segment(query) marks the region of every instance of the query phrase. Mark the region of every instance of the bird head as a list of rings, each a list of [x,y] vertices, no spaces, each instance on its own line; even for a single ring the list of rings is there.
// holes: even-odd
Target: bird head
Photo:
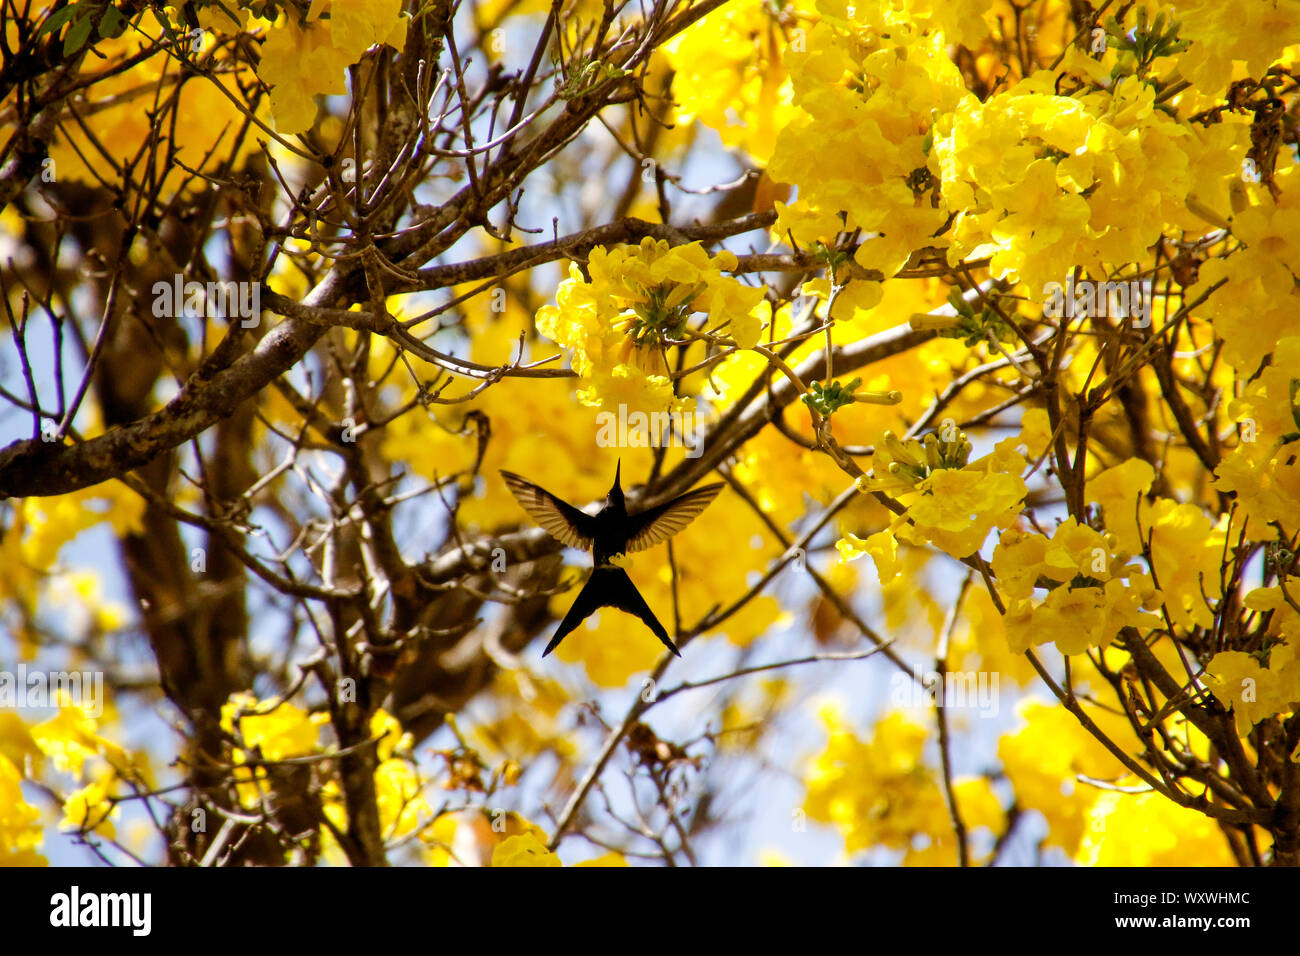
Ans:
[[[607,495],[606,502],[607,507],[624,507],[624,496],[620,485],[621,463],[621,458],[616,466],[616,473],[613,485]]]

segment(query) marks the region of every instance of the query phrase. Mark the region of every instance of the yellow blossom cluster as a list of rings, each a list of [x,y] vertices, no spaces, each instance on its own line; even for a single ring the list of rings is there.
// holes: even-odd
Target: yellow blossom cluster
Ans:
[[[407,21],[402,15],[402,0],[314,0],[302,25],[288,10],[268,31],[262,50],[258,76],[271,87],[270,102],[278,133],[303,133],[315,121],[317,110],[314,100],[316,95],[346,93],[346,69],[358,61],[366,50],[376,44],[385,44],[401,50],[405,41]]]
[[[43,839],[39,810],[28,803],[20,788],[28,765],[33,765],[37,773],[44,756],[25,724],[16,712],[3,709],[0,713],[0,866],[45,866],[45,858],[37,851]]]
[[[1080,865],[1113,867],[1227,867],[1236,863],[1228,844],[1213,820],[1201,813],[1179,806],[1162,795],[1152,792],[1130,794],[1102,790],[1085,813],[1083,823],[1084,830],[1075,859]]]
[[[260,805],[274,790],[275,777],[261,761],[280,761],[328,752],[321,742],[321,731],[330,721],[324,713],[312,713],[288,701],[260,700],[250,692],[234,693],[222,708],[221,727],[250,749],[233,748],[234,776],[242,805],[251,809]],[[369,733],[376,741],[375,793],[381,831],[386,842],[409,836],[435,816],[424,792],[426,784],[414,762],[411,734],[404,733],[396,719],[381,709],[372,714]],[[347,830],[347,815],[339,782],[331,777],[318,783],[324,813],[336,829]],[[342,859],[342,852],[332,838],[327,838],[324,847],[328,859]],[[430,835],[422,831],[418,834],[423,840]],[[249,762],[254,755],[259,762]]]
[[[956,459],[959,437],[928,437],[925,443],[913,439],[906,444],[887,432],[876,445],[872,475],[857,482],[862,491],[894,495],[906,510],[895,518],[888,530],[872,536],[870,547],[881,571],[882,582],[891,579],[896,571],[895,559],[898,538],[914,545],[932,544],[953,557],[962,558],[977,551],[993,527],[1007,527],[1014,522],[1027,487],[1020,475],[1029,465],[1015,447],[1024,445],[1019,436],[1000,441],[992,453],[968,464],[962,460],[969,452],[969,443]],[[851,536],[839,545],[842,556],[850,560],[861,555],[868,545]]]
[[[1208,90],[1223,89],[1244,70],[1245,75],[1260,77],[1300,35],[1300,11],[1294,3],[1272,2],[1237,4],[1216,3],[1211,0],[1165,0],[1160,5],[1180,20],[1181,36],[1190,41],[1188,49],[1178,59],[1179,73],[1200,88]]]
[[[1233,236],[1243,244],[1225,256],[1212,259],[1200,269],[1197,283],[1188,289],[1188,296],[1208,298],[1197,314],[1212,326],[1214,333],[1223,339],[1225,359],[1244,377],[1249,377],[1278,342],[1294,331],[1294,317],[1300,305],[1300,292],[1294,278],[1300,274],[1300,164],[1282,166],[1275,177],[1282,194],[1277,204],[1256,186],[1250,189],[1257,201],[1239,210],[1232,218]]]
[[[1239,421],[1241,440],[1235,449],[1218,464],[1216,485],[1221,491],[1235,492],[1239,506],[1252,521],[1265,528],[1272,522],[1283,522],[1292,528],[1300,509],[1300,388],[1300,337],[1292,336],[1279,341],[1272,362],[1246,386],[1242,397],[1231,405],[1230,412]]]
[[[545,832],[531,823],[524,833],[507,838],[494,848],[491,861],[492,867],[562,867],[563,863],[557,854],[547,849]],[[627,863],[621,854],[610,852],[598,857],[574,865],[590,867],[627,867]]]
[[[1116,551],[1101,533],[1087,526],[1081,526],[1071,517],[1062,522],[1051,536],[1008,530],[1001,535],[991,563],[1009,607],[1003,621],[1012,651],[1022,651],[1036,645],[1054,642],[1062,654],[1080,654],[1090,647],[1106,646],[1125,627],[1151,627],[1160,624],[1158,615],[1147,613],[1163,599],[1139,563],[1129,564],[1129,555]],[[1050,588],[1044,601],[1033,601],[1034,589],[1045,584]]]
[[[1232,707],[1239,735],[1246,737],[1257,723],[1274,715],[1294,713],[1300,706],[1300,613],[1293,607],[1294,595],[1300,594],[1300,578],[1293,576],[1277,586],[1255,589],[1245,596],[1244,603],[1249,610],[1270,616],[1269,644],[1259,652],[1223,651],[1215,655],[1207,665],[1207,684],[1224,703]]]
[[[0,561],[6,572],[0,579],[0,601],[14,601],[33,615],[44,587],[52,594],[72,594],[85,612],[84,618],[104,630],[119,627],[126,612],[117,604],[103,599],[99,574],[91,569],[71,569],[59,566],[61,550],[87,529],[106,521],[118,536],[141,531],[144,501],[119,482],[107,482],[63,495],[25,498],[12,509],[8,527],[0,527]],[[14,629],[19,638],[24,637],[25,626]]]
[[[1023,722],[1021,727],[1004,735],[999,743],[998,756],[1013,787],[1017,805],[1023,809],[1041,813],[1050,825],[1044,845],[1059,848],[1072,857],[1077,852],[1087,830],[1089,812],[1101,792],[1077,781],[1080,774],[1095,780],[1116,781],[1125,779],[1123,769],[1099,741],[1081,727],[1074,716],[1058,705],[1048,705],[1031,697],[1018,706],[1017,711]],[[1132,736],[1122,720],[1095,707],[1089,715],[1100,721],[1104,730],[1122,741]]]
[[[676,122],[687,124],[697,121],[715,130],[725,145],[746,151],[757,163],[768,163],[778,134],[798,115],[791,104],[793,90],[783,62],[791,43],[798,51],[806,40],[808,5],[796,1],[777,7],[763,0],[739,0],[719,7],[665,44],[663,52],[674,73],[672,87],[676,104]]]
[[[162,49],[124,69],[126,64],[165,37],[161,11],[153,9],[119,36],[96,39],[93,55],[82,66],[88,67],[83,101],[78,104],[79,121],[63,121],[49,152],[50,165],[43,171],[57,181],[67,177],[98,185],[107,165],[126,164],[140,182],[157,176],[166,195],[181,185],[191,174],[169,159],[173,156],[190,167],[214,171],[225,147],[232,162],[238,163],[257,145],[247,137],[236,152],[229,152],[229,144],[245,120],[239,86],[253,81],[252,70],[236,65],[209,78],[186,74],[177,56]],[[179,23],[182,44],[198,43],[200,53],[213,47],[214,7],[205,7],[199,22],[208,30],[192,35],[174,10],[168,24],[173,30]],[[41,0],[29,12],[34,17],[55,4]],[[0,140],[10,133],[0,118]],[[165,124],[154,118],[167,108]],[[227,17],[222,17],[222,27],[232,26]],[[160,124],[165,129],[158,139]]]
[[[780,132],[768,171],[777,180],[798,184],[799,199],[788,207],[782,206],[773,234],[805,244],[832,244],[837,233],[861,230],[867,235],[856,253],[857,264],[892,277],[918,247],[946,244],[938,236],[949,215],[939,191],[940,167],[933,149],[935,117],[950,113],[967,94],[959,71],[947,54],[942,33],[923,34],[909,31],[901,20],[871,25],[845,17],[844,4],[818,3],[821,20],[809,33],[806,51],[786,53],[797,105],[804,112]],[[883,5],[863,4],[854,11],[862,17],[881,12]]]
[[[117,840],[115,822],[120,816],[120,805],[113,799],[125,789],[124,780],[148,787],[152,776],[144,753],[129,753],[105,734],[104,723],[115,721],[116,711],[104,701],[77,701],[60,689],[54,716],[29,727],[16,711],[0,711],[0,865],[44,865],[45,860],[37,851],[43,839],[40,811],[25,801],[19,785],[25,780],[39,783],[44,791],[61,799],[63,814],[58,826]]]
[[[1056,93],[1058,76],[1044,70],[982,103],[970,96],[938,123],[935,147],[947,207],[956,213],[949,262],[989,257],[992,274],[1021,278],[1035,297],[1049,281],[1062,281],[1076,265],[1092,275],[1110,275],[1115,266],[1142,260],[1168,223],[1206,229],[1186,208],[1191,193],[1214,207],[1239,169],[1246,142],[1241,124],[1222,125],[1201,133],[1158,108],[1153,87],[1135,77],[1124,78],[1111,89],[1066,96]]]
[[[856,737],[840,706],[825,705],[819,714],[829,738],[826,748],[813,759],[804,777],[807,792],[803,807],[809,819],[835,825],[844,838],[846,852],[852,854],[876,846],[904,852],[904,865],[954,865],[958,857],[938,772],[923,759],[923,750],[931,732],[899,712],[891,712],[875,725],[868,743]],[[1002,809],[986,778],[954,781],[956,798],[968,828],[998,830],[1003,822]],[[929,839],[929,844],[917,848],[918,837]]]
[[[569,275],[556,292],[556,305],[540,308],[535,319],[539,333],[572,352],[572,365],[584,386],[578,395],[583,404],[608,410],[652,412],[689,410],[694,402],[674,394],[667,357],[668,350],[684,344],[688,321],[695,312],[708,314],[712,331],[722,332],[742,348],[749,348],[758,342],[761,321],[757,309],[764,292],[724,274],[738,266],[734,254],[724,251],[711,257],[698,242],[677,246],[647,237],[637,246],[595,247],[587,261],[588,282],[578,264],[571,264]]]

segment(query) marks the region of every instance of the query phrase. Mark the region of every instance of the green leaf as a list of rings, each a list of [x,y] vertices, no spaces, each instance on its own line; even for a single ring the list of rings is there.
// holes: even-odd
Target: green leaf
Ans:
[[[111,6],[106,7],[98,28],[98,35],[102,38],[118,35],[125,24],[125,19],[117,7]]]
[[[64,56],[70,56],[82,47],[89,37],[92,26],[91,18],[87,16],[82,16],[73,23],[64,38],[63,51]]]
[[[172,25],[168,17],[158,13],[155,9],[154,16],[168,42],[176,42],[178,35],[176,28]]]
[[[37,38],[48,32],[55,32],[70,20],[73,16],[77,14],[80,8],[77,4],[71,4],[56,11],[42,23],[36,34]]]

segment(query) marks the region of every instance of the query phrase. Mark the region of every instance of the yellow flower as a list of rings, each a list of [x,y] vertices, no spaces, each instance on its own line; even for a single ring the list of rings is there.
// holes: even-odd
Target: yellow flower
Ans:
[[[59,125],[59,135],[49,152],[60,182],[66,177],[97,184],[101,174],[113,179],[99,150],[114,162],[148,153],[148,143],[158,128],[152,112],[156,96],[164,104],[175,94],[177,103],[161,120],[168,127],[167,147],[158,150],[151,163],[138,167],[134,175],[147,180],[156,175],[163,196],[169,196],[188,175],[182,164],[214,174],[224,159],[241,165],[244,156],[258,148],[255,136],[245,136],[237,153],[230,155],[231,136],[246,119],[236,104],[245,102],[239,87],[254,80],[250,71],[233,57],[223,58],[212,78],[192,74],[174,86],[178,71],[175,50],[171,51],[157,19],[164,15],[157,10],[152,18],[141,18],[118,38],[98,38],[82,64],[87,85],[78,95],[77,121],[70,118]],[[124,69],[124,65],[154,43],[156,38],[162,41],[154,53]],[[179,163],[169,164],[169,148],[174,146]],[[187,25],[181,25],[182,39],[188,44]],[[0,120],[0,138],[7,132]]]
[[[726,146],[745,150],[760,166],[767,163],[778,133],[796,113],[790,104],[792,89],[783,61],[792,29],[796,38],[806,31],[805,3],[789,3],[780,10],[759,0],[741,0],[716,9],[663,45],[663,52],[674,71],[672,88],[677,107],[676,123],[689,124],[696,119],[715,130]]]
[[[7,759],[17,768],[26,768],[30,763],[33,774],[39,774],[42,766],[43,752],[34,739],[19,714],[11,709],[0,710],[0,757]]]
[[[58,770],[80,776],[86,761],[96,756],[103,757],[113,768],[126,772],[131,768],[132,762],[122,747],[98,734],[99,722],[82,706],[61,698],[58,713],[53,717],[31,728],[31,738],[45,755],[51,759]]]
[[[935,115],[950,112],[966,93],[961,75],[947,54],[943,33],[915,31],[901,12],[863,3],[861,11],[868,26],[837,16],[844,6],[822,4],[823,19],[808,31],[805,52],[787,52],[796,106],[802,110],[780,133],[767,171],[776,180],[799,184],[799,199],[788,207],[780,207],[774,234],[783,238],[789,233],[799,244],[832,243],[838,231],[860,229],[871,235],[856,252],[857,264],[893,277],[917,246],[947,244],[940,234],[949,214],[939,187],[939,171],[930,144]]]
[[[1245,385],[1242,398],[1230,404],[1230,413],[1239,422],[1240,442],[1235,450],[1221,460],[1216,471],[1215,487],[1222,491],[1236,493],[1238,505],[1253,524],[1265,527],[1274,521],[1289,527],[1300,509],[1300,388],[1296,384],[1300,359],[1300,335],[1280,339],[1274,350],[1272,363]]]
[[[867,743],[859,739],[845,723],[840,709],[832,705],[822,708],[820,715],[829,737],[826,749],[811,762],[803,778],[807,792],[803,808],[810,819],[835,824],[845,842],[845,851],[851,854],[875,846],[906,851],[905,864],[954,864],[957,858],[949,817],[936,770],[923,762],[922,752],[930,732],[902,713],[892,712],[876,724]],[[1003,813],[985,778],[957,781],[958,803],[971,828],[1001,826]],[[930,852],[913,849],[918,837],[929,840]]]
[[[1300,272],[1300,196],[1296,187],[1300,180],[1300,164],[1279,163],[1275,179],[1281,195],[1276,204],[1267,189],[1255,188],[1255,204],[1241,210],[1233,219],[1233,233],[1245,244],[1226,257],[1213,258],[1200,268],[1196,284],[1185,290],[1188,296],[1197,297],[1207,294],[1211,287],[1227,282],[1208,297],[1198,313],[1224,341],[1223,356],[1245,378],[1252,376],[1266,356],[1286,337],[1295,334],[1294,316],[1300,304],[1300,292],[1295,281]],[[1232,152],[1238,164],[1233,181],[1240,184],[1240,164],[1245,157],[1245,142],[1238,142]]]
[[[1245,61],[1246,76],[1262,76],[1268,68],[1300,34],[1300,11],[1295,4],[1286,2],[1225,5],[1207,0],[1166,0],[1181,24],[1180,36],[1190,42],[1189,49],[1179,56],[1179,71],[1197,87],[1210,92],[1225,89],[1233,74],[1234,61]]]
[[[30,497],[22,500],[23,531],[21,549],[22,561],[26,566],[39,571],[48,571],[55,563],[62,548],[84,530],[106,520],[117,534],[140,533],[145,501],[125,486],[113,480],[67,494],[48,497]]]
[[[744,285],[723,273],[736,267],[736,257],[726,250],[711,258],[698,242],[673,247],[666,241],[646,238],[637,246],[595,247],[588,256],[589,283],[575,263],[556,293],[556,306],[543,306],[536,315],[537,332],[572,352],[571,364],[581,383],[579,398],[584,404],[603,409],[651,412],[691,410],[690,400],[676,396],[668,373],[667,350],[681,347],[691,315],[706,312],[713,326],[726,326],[742,345],[751,346],[757,341],[760,328],[755,310],[763,296],[763,289]]]
[[[237,733],[250,748],[257,748],[264,759],[273,760],[307,755],[316,749],[319,733],[318,723],[304,710],[291,703],[283,702],[265,714],[268,705],[249,692],[240,692],[232,695],[222,707],[220,724],[228,733]],[[248,711],[237,718],[240,711]]]
[[[1144,547],[1137,520],[1140,496],[1149,489],[1154,478],[1154,471],[1150,464],[1138,458],[1133,458],[1105,471],[1090,480],[1087,486],[1089,501],[1101,506],[1107,528],[1115,537],[1118,545],[1130,554],[1140,553]]]
[[[317,111],[313,98],[320,94],[339,95],[347,92],[345,80],[347,68],[358,61],[366,50],[374,44],[385,44],[400,49],[405,41],[406,20],[401,17],[402,0],[326,0],[312,4],[307,23],[300,28],[296,15],[286,14],[267,30],[268,36],[262,47],[258,71],[260,79],[271,86],[270,103],[278,132],[297,133],[307,130],[315,120]]]
[[[864,540],[850,533],[835,543],[843,561],[853,561],[865,554],[870,554],[876,564],[879,580],[882,585],[887,584],[896,577],[900,569],[900,564],[897,558],[897,540],[889,530],[875,533]]]
[[[1220,652],[1213,657],[1207,666],[1207,684],[1225,705],[1233,709],[1239,736],[1246,737],[1257,722],[1281,713],[1288,713],[1300,708],[1300,662],[1293,644],[1281,644],[1271,649],[1267,667],[1263,667],[1253,655],[1237,651]]]
[[[559,867],[563,865],[558,856],[547,849],[544,843],[532,833],[526,833],[521,835],[509,837],[496,847],[492,855],[492,867]]]
[[[1072,96],[1058,93],[1059,74],[1043,70],[980,102],[970,97],[938,121],[934,149],[947,207],[955,213],[949,259],[953,264],[969,256],[990,256],[993,275],[1019,277],[1036,297],[1047,282],[1060,281],[1076,265],[1093,275],[1110,275],[1115,267],[1142,259],[1170,222],[1188,229],[1209,229],[1187,211],[1188,195],[1217,195],[1234,170],[1220,161],[1210,161],[1206,143],[1211,141],[1154,104],[1154,87],[1134,77],[1122,77],[1109,89],[1086,88]]]
[[[1179,806],[1159,793],[1126,794],[1102,790],[1084,814],[1082,839],[1076,858],[1078,863],[1089,866],[1138,867],[1233,866],[1236,862],[1222,832],[1213,820],[1203,813]]]
[[[928,435],[925,444],[914,440],[904,444],[887,432],[877,444],[872,476],[858,481],[862,490],[895,494],[908,509],[891,523],[890,530],[899,538],[914,545],[932,544],[953,557],[963,558],[978,550],[993,527],[1007,527],[1014,521],[1027,488],[1019,473],[1027,465],[1022,456],[1004,444],[992,454],[961,466],[970,449],[964,435],[949,441],[932,441]]]
[[[1153,569],[1165,598],[1165,610],[1177,627],[1214,627],[1214,614],[1207,602],[1215,602],[1221,595],[1220,567],[1224,548],[1227,515],[1216,525],[1197,505],[1176,503],[1167,499],[1157,499],[1142,520],[1148,521]]]
[[[64,800],[64,815],[59,827],[77,829],[84,832],[97,832],[112,840],[117,834],[110,818],[119,815],[118,809],[107,800],[109,786],[114,778],[111,773],[71,793]]]
[[[25,801],[21,789],[22,776],[17,767],[6,757],[0,754],[0,866],[46,866],[48,861],[36,851],[42,840],[42,831],[39,811]]]
[[[1102,792],[1077,781],[1077,775],[1121,784],[1132,779],[1105,746],[1080,725],[1077,719],[1062,706],[1029,699],[1017,706],[1017,712],[1024,722],[1023,728],[1004,734],[997,749],[1006,774],[1013,786],[1016,804],[1023,810],[1037,810],[1046,818],[1049,830],[1044,844],[1059,847],[1073,857],[1088,827],[1087,814]],[[1143,746],[1133,735],[1125,719],[1100,708],[1087,707],[1088,714],[1108,736],[1133,753]]]

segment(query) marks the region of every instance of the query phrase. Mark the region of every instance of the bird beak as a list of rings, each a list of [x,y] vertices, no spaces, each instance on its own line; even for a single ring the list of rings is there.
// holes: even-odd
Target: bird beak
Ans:
[[[620,485],[621,463],[621,457],[616,464],[616,474],[614,484],[614,489],[619,489]]]

